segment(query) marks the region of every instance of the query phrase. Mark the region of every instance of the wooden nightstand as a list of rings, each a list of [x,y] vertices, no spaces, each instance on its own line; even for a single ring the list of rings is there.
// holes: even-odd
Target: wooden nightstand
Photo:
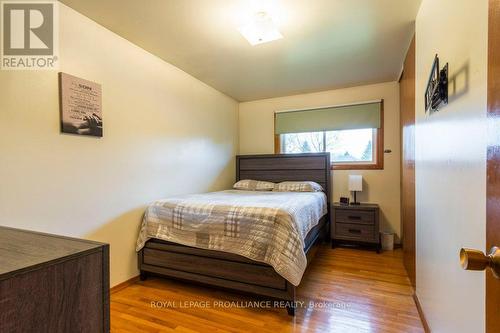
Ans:
[[[333,223],[331,229],[332,248],[341,244],[363,244],[375,246],[378,254],[380,252],[379,217],[379,206],[376,204],[342,205],[338,203],[333,203]]]

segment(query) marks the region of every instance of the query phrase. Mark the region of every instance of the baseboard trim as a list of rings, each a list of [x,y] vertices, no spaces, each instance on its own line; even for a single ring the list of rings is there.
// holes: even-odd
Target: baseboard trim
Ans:
[[[413,295],[413,298],[416,305],[422,324],[426,333],[431,333],[431,331],[426,319],[422,308],[419,300],[415,292]]]
[[[110,294],[116,293],[117,292],[139,281],[140,280],[139,275],[134,277],[133,277],[115,286],[110,289]]]

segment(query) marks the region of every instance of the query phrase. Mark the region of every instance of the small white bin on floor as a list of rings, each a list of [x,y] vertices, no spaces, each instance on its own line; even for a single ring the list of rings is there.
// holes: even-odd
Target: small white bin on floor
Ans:
[[[384,232],[382,232],[381,235],[382,250],[385,251],[392,251],[394,248],[394,233]]]

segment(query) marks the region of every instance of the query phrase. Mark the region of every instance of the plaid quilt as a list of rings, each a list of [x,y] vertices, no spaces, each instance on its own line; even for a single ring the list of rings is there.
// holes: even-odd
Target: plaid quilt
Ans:
[[[268,192],[230,190],[191,195],[156,201],[147,208],[137,242],[136,250],[140,251],[148,239],[155,238],[199,248],[234,253],[256,261],[263,262],[273,267],[275,271],[297,287],[308,264],[304,250],[304,239],[307,234],[327,212],[326,195],[321,192]]]

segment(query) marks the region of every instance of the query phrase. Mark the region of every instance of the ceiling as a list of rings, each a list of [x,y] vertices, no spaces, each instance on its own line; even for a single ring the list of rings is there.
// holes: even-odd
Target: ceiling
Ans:
[[[404,56],[414,31],[414,22],[421,0],[196,0],[62,0],[62,2],[139,46],[181,69],[209,85],[239,101],[246,101],[372,83],[397,80],[401,70]],[[273,42],[252,46],[238,33],[238,28],[248,16],[263,10],[271,16],[284,38]]]

